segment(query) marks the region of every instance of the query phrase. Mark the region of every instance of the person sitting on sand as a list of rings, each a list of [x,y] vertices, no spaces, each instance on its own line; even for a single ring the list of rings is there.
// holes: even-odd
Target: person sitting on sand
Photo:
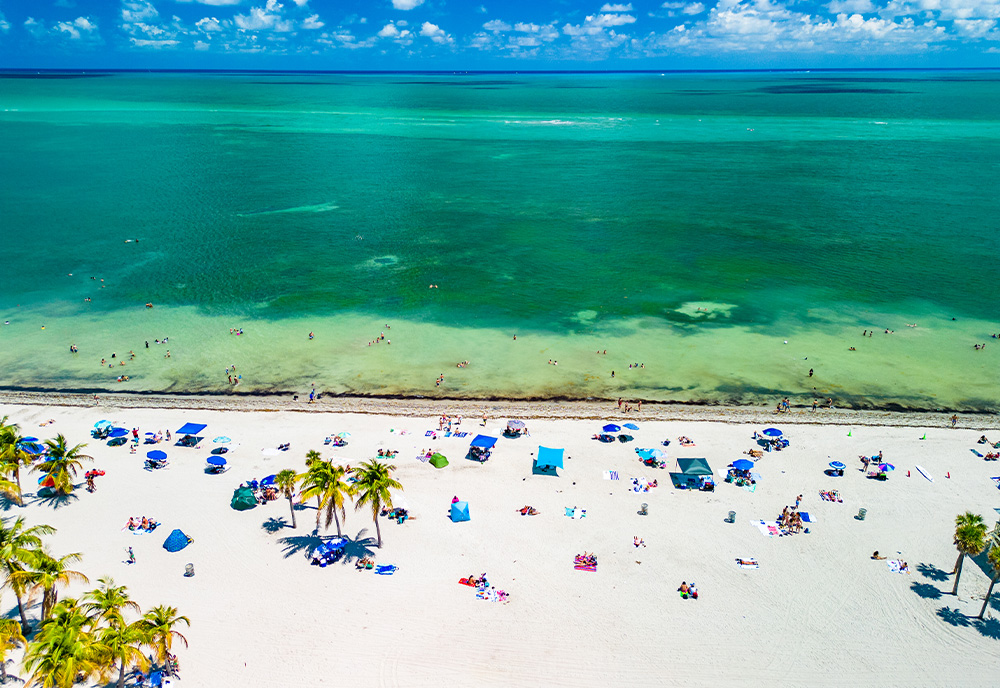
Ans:
[[[141,522],[141,526],[140,526],[142,530],[148,530],[149,528],[149,521],[147,517],[143,516]]]
[[[907,562],[902,562],[899,569],[900,573],[909,573],[908,564]]]
[[[678,589],[682,597],[686,599],[689,596],[690,588],[687,583],[682,581],[682,583]]]
[[[871,559],[876,560],[883,560],[887,557],[879,555],[879,551],[876,550],[871,557]]]
[[[137,526],[133,518],[131,516],[128,521],[127,526],[130,531],[134,531],[135,530]]]
[[[746,560],[737,558],[737,564],[744,566],[755,566],[757,562],[753,560]]]

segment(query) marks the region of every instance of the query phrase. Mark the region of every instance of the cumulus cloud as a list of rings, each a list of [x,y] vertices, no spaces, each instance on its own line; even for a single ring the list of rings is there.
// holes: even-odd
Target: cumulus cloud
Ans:
[[[875,7],[871,0],[833,0],[826,5],[829,12],[835,15],[843,13],[849,14],[862,13],[860,14],[872,13],[875,11]]]
[[[633,11],[633,7],[631,3],[626,4],[604,4],[599,11],[603,13],[616,12],[629,12]]]
[[[55,33],[61,33],[65,34],[72,40],[88,39],[96,36],[97,26],[90,18],[81,16],[71,22],[63,21],[54,25],[52,31]]]
[[[206,33],[217,33],[225,30],[224,24],[214,17],[206,17],[197,21],[195,25],[198,29]]]
[[[325,25],[324,22],[320,21],[318,14],[313,14],[304,19],[301,24],[301,28],[305,30],[316,30],[321,28]]]
[[[243,0],[175,0],[176,2],[185,3],[189,3],[194,2],[200,4],[216,6],[224,6],[241,4]]]
[[[429,38],[434,42],[440,44],[452,43],[452,37],[435,24],[425,21],[421,26],[420,35]]]
[[[267,0],[265,7],[252,7],[247,15],[236,14],[233,19],[237,26],[244,31],[262,31],[289,32],[294,30],[293,22],[283,17],[282,11],[283,5],[276,0]]]
[[[127,23],[138,22],[146,22],[158,18],[159,14],[157,10],[150,2],[143,0],[137,1],[127,1],[122,3],[121,15],[122,21]]]
[[[44,23],[29,16],[22,25],[33,37],[40,37],[46,33]]]
[[[631,24],[637,20],[634,16],[626,14],[617,14],[603,13],[601,14],[587,16],[583,24],[577,25],[572,25],[568,23],[563,27],[563,33],[570,36],[580,36],[589,35],[594,36],[603,33],[606,28]]]
[[[500,20],[491,20],[482,25],[485,30],[495,32],[510,31],[512,28],[510,24]]]
[[[404,21],[388,22],[376,35],[380,38],[390,39],[402,45],[409,45],[413,39],[413,34],[409,29],[403,28],[408,24]]]
[[[5,18],[2,12],[0,12],[0,32],[8,32],[11,26],[9,22]]]
[[[423,4],[425,0],[392,0],[393,7],[398,10],[411,10]]]

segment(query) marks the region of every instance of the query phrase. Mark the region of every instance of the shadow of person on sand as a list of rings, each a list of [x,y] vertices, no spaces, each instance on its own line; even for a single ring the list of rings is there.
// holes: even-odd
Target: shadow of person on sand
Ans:
[[[272,517],[262,523],[261,528],[270,534],[273,534],[281,531],[289,525],[284,517]]]
[[[953,626],[958,627],[970,626],[970,619],[957,608],[951,608],[946,606],[939,609],[936,613],[938,617]]]
[[[933,564],[929,564],[921,562],[917,564],[916,569],[923,577],[928,578],[934,581],[942,582],[948,579],[949,574]]]
[[[911,590],[923,598],[928,599],[939,599],[943,594],[940,589],[928,583],[914,581],[910,585]]]

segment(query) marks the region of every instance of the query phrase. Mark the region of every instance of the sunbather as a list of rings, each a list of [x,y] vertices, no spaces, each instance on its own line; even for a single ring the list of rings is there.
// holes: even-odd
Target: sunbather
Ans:
[[[876,560],[883,560],[887,558],[885,557],[880,555],[878,550],[876,550],[871,557],[871,559]]]
[[[757,564],[756,560],[750,559],[752,560],[746,560],[739,558],[735,559],[739,565],[744,566],[756,566]]]

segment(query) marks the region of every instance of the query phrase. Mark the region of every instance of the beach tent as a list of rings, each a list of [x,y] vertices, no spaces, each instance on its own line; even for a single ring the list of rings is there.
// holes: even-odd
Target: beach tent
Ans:
[[[450,464],[447,459],[444,455],[435,452],[429,460],[430,463],[436,468],[442,468]]]
[[[450,517],[453,522],[468,521],[470,520],[469,507],[467,502],[463,501],[451,503],[451,510]]]
[[[560,449],[539,446],[537,457],[535,463],[536,468],[544,471],[564,467],[563,461],[564,449]]]
[[[196,436],[208,426],[204,424],[186,423],[184,426],[177,430],[176,434],[181,436],[188,435]]]
[[[691,458],[689,459],[677,459],[677,463],[678,471],[684,475],[689,476],[697,476],[712,475],[713,472],[705,458]]]
[[[165,540],[163,544],[164,549],[170,552],[176,552],[181,550],[194,541],[178,529],[174,529]]]
[[[259,504],[250,487],[242,486],[235,490],[231,502],[231,507],[236,510],[245,510],[254,508]]]
[[[491,449],[497,442],[499,438],[496,438],[480,434],[475,437],[470,444],[470,447],[476,447],[484,449]]]

